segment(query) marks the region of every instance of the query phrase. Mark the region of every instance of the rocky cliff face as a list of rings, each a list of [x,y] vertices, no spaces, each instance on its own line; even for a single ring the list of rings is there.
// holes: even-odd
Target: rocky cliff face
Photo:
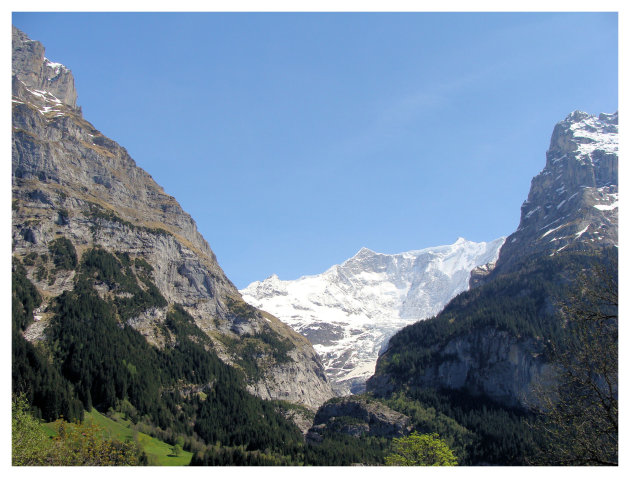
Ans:
[[[67,68],[61,64],[52,62],[44,57],[44,48],[41,43],[31,40],[22,32],[13,27],[13,40],[12,63],[13,73],[19,80],[26,87],[42,98],[48,95],[55,98],[68,107],[76,109],[77,94],[75,89],[73,76]]]
[[[554,375],[554,368],[542,359],[544,344],[542,339],[524,338],[515,337],[507,332],[489,328],[482,328],[465,337],[458,337],[450,340],[440,352],[443,359],[439,365],[428,370],[426,376],[428,382],[445,386],[451,389],[461,389],[466,385],[471,394],[483,394],[496,401],[511,406],[526,404],[534,404],[536,398],[533,391],[538,385],[544,383]],[[485,363],[485,367],[478,366]]]
[[[77,96],[71,71],[45,58],[43,46],[15,28],[13,32],[13,125],[12,152],[13,202],[13,254],[19,258],[44,256],[54,238],[64,237],[70,240],[79,254],[95,245],[143,259],[152,267],[152,279],[169,303],[169,307],[146,310],[128,321],[154,345],[161,348],[168,345],[160,326],[170,305],[181,304],[194,318],[196,323],[212,340],[219,355],[227,362],[238,366],[244,338],[258,350],[253,354],[261,372],[255,377],[250,377],[250,390],[264,398],[280,398],[315,408],[333,395],[320,361],[309,342],[274,317],[248,306],[218,264],[215,255],[197,229],[194,221],[146,172],[138,167],[124,148],[103,135],[84,119],[76,103]],[[29,260],[28,274],[47,301],[73,286],[73,273],[61,272],[43,263]],[[277,361],[266,337],[274,337],[288,345],[288,361]],[[43,338],[45,334],[45,316],[42,323],[33,324],[41,331],[30,337]]]
[[[488,327],[473,330],[468,334],[453,337],[437,349],[432,363],[424,369],[421,377],[417,377],[410,385],[423,388],[438,389],[463,390],[474,396],[482,395],[510,407],[530,407],[539,404],[535,390],[553,379],[557,371],[544,357],[545,345],[543,338],[516,337],[505,331]],[[379,396],[386,396],[397,388],[388,374],[378,374],[371,379],[368,385],[369,390]]]
[[[330,401],[320,408],[315,416],[313,424],[306,436],[309,441],[317,443],[322,441],[325,434],[330,433],[340,433],[357,437],[363,436],[398,437],[408,434],[412,430],[410,418],[376,401],[370,401],[361,396],[354,396]]]
[[[554,127],[544,169],[532,181],[528,197],[521,207],[521,218],[518,230],[508,237],[501,250],[494,274],[508,272],[523,258],[538,254],[556,254],[562,251],[595,249],[618,244],[618,113],[595,116],[576,110]]]

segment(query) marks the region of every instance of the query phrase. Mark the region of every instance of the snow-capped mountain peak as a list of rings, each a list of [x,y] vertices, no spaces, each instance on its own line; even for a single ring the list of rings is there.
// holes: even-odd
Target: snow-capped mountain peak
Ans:
[[[544,169],[533,178],[528,196],[521,209],[521,219],[518,229],[508,238],[494,273],[505,272],[517,266],[519,261],[533,254],[555,255],[564,251],[590,249],[618,245],[618,113],[593,115],[580,111],[574,111],[556,125],[553,131]]]
[[[618,151],[618,113],[609,114],[603,113],[598,116],[590,115],[587,113],[576,111],[567,117],[565,121],[570,131],[578,153],[576,158],[580,161],[597,162],[600,156],[591,154],[596,150],[606,153],[611,153],[616,154]]]
[[[322,358],[329,376],[339,393],[361,391],[367,378],[372,375],[379,352],[393,334],[406,325],[435,315],[457,294],[467,289],[471,271],[477,267],[495,261],[504,238],[489,242],[477,243],[460,238],[454,244],[386,255],[363,247],[352,257],[318,275],[305,276],[295,280],[282,281],[275,274],[263,281],[257,281],[240,291],[246,301],[275,315],[311,341]]]

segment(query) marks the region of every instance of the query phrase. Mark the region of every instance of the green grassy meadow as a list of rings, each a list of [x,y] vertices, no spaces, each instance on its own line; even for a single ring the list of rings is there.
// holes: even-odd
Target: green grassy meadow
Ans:
[[[140,445],[148,457],[149,465],[162,466],[185,466],[189,465],[193,454],[183,450],[178,457],[172,454],[172,446],[148,435],[134,430],[130,421],[119,418],[115,421],[93,409],[89,412],[85,412],[85,423],[93,424],[99,427],[102,431],[104,438],[122,441],[130,440],[135,441]],[[57,434],[54,423],[43,423],[42,427],[51,438]]]

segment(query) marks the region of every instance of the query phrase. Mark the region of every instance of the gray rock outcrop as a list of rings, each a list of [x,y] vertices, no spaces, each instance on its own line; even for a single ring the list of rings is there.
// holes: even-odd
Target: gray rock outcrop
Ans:
[[[368,399],[364,396],[350,396],[332,400],[320,408],[315,416],[313,425],[306,435],[308,440],[316,443],[322,441],[325,434],[329,432],[340,433],[357,437],[363,436],[398,437],[408,434],[411,430],[411,421],[409,417],[393,410],[381,403]]]
[[[52,62],[44,56],[44,48],[41,43],[30,39],[17,28],[13,27],[12,32],[13,49],[12,54],[12,65],[13,75],[28,88],[40,95],[50,94],[71,108],[76,108],[77,94],[75,89],[73,76],[67,68],[61,64]]]
[[[412,385],[422,388],[435,389],[465,390],[472,395],[483,396],[510,407],[531,407],[539,404],[539,398],[535,391],[552,381],[557,373],[557,369],[544,358],[544,341],[540,338],[516,337],[507,332],[488,327],[473,330],[470,334],[454,337],[438,349],[432,362],[415,381]],[[369,383],[369,390],[378,396],[388,396],[396,387],[387,374],[373,376]]]

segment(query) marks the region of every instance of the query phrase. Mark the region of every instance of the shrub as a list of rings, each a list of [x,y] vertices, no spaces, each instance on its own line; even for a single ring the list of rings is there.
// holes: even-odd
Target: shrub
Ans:
[[[453,466],[457,465],[457,459],[444,441],[440,439],[437,433],[419,435],[416,431],[411,435],[393,440],[393,449],[394,453],[386,457],[385,461],[387,465],[402,466]]]

